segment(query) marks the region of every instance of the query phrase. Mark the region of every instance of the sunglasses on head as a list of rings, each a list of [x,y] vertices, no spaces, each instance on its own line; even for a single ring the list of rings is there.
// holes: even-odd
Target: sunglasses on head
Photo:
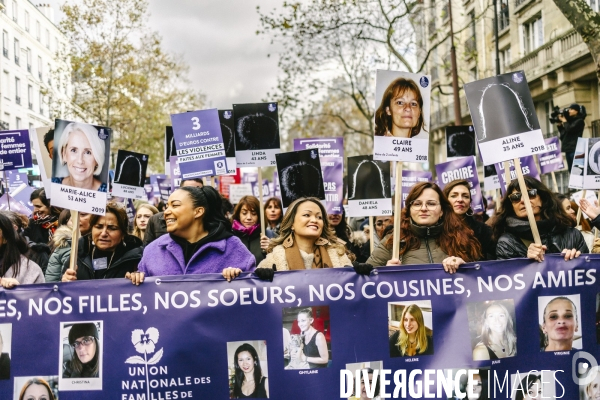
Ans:
[[[522,197],[522,193],[520,192],[516,192],[509,195],[508,196],[509,200],[513,203],[518,203],[521,201]],[[536,197],[537,195],[537,189],[528,189],[527,192],[530,199]]]

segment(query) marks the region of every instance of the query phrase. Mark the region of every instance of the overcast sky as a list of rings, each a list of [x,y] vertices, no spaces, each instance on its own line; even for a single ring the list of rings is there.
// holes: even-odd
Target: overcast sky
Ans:
[[[276,8],[281,9],[284,0],[179,0],[175,1],[149,0],[150,21],[149,26],[163,37],[163,49],[181,55],[190,68],[189,77],[195,90],[199,90],[206,96],[207,106],[218,108],[230,108],[233,103],[249,103],[261,101],[276,84],[278,70],[276,48],[270,44],[270,38],[255,35],[261,24],[255,7],[259,4],[263,13]],[[61,18],[57,7],[64,1],[52,0],[57,22]]]

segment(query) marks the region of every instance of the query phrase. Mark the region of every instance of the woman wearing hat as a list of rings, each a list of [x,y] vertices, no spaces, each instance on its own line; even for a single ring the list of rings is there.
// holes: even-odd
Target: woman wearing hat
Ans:
[[[63,371],[63,378],[94,377],[99,377],[99,356],[100,348],[98,338],[98,331],[95,323],[77,323],[72,326],[69,332],[69,343],[73,349],[73,354],[70,362],[65,363]]]

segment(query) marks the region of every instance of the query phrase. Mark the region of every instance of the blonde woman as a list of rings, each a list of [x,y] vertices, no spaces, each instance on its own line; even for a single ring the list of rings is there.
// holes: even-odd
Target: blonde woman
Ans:
[[[152,216],[158,213],[158,209],[150,204],[144,203],[138,206],[136,210],[136,214],[134,222],[134,226],[133,235],[139,238],[143,241],[146,229],[149,221]]]
[[[403,309],[400,324],[400,330],[395,333],[390,337],[389,341],[390,357],[403,357],[425,355],[433,355],[433,338],[427,334],[422,311],[420,307],[415,304],[411,304]]]
[[[512,318],[510,314],[504,305],[500,303],[492,303],[484,312],[482,318],[481,340],[476,346],[473,351],[473,359],[477,361],[480,360],[496,360],[502,358],[515,356],[517,351],[516,341],[517,341]]]

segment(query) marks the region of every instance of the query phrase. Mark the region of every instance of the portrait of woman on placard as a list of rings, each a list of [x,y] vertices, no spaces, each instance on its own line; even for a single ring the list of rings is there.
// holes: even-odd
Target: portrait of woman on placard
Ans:
[[[268,379],[263,373],[261,366],[261,362],[255,347],[248,343],[244,343],[236,349],[233,358],[234,371],[231,384],[233,387],[230,398],[234,399],[243,398],[269,398],[268,393]]]
[[[381,136],[410,138],[415,137],[423,132],[422,136],[426,136],[427,132],[423,115],[423,98],[420,90],[417,84],[411,79],[401,77],[395,80],[388,86],[383,95],[378,109],[375,114],[375,136]]]
[[[502,302],[492,302],[485,310],[481,318],[481,329],[478,342],[473,351],[473,360],[496,360],[502,358],[515,356],[517,352],[517,341],[515,325],[511,314]]]
[[[55,397],[54,392],[47,381],[41,377],[34,377],[27,380],[18,393],[18,400],[57,400],[57,397]],[[17,389],[14,390],[17,392]]]
[[[100,347],[98,330],[95,323],[90,322],[88,323],[77,323],[72,326],[69,332],[68,339],[71,349],[70,360],[65,360],[67,356],[63,347],[63,378],[78,378],[82,377],[95,378],[99,377],[100,369]]]
[[[433,341],[432,333],[428,333],[428,328],[426,327],[422,309],[417,304],[410,304],[404,307],[400,320],[399,330],[392,334],[389,340],[390,357],[407,357],[434,354]]]
[[[55,148],[55,156],[53,160],[53,175],[52,182],[74,187],[102,192],[107,192],[107,184],[100,178],[103,172],[107,148],[105,141],[100,137],[101,133],[92,125],[81,123],[71,122],[62,130],[58,144]],[[62,170],[65,166],[67,170],[67,175]],[[57,128],[55,138],[59,132]],[[107,139],[109,134],[105,133]]]
[[[581,338],[575,335],[579,332],[579,320],[577,306],[569,297],[563,296],[559,296],[551,299],[546,305],[543,310],[541,329],[542,330],[541,343],[541,351],[565,351],[572,350],[574,341]],[[541,296],[539,306],[543,305]]]

